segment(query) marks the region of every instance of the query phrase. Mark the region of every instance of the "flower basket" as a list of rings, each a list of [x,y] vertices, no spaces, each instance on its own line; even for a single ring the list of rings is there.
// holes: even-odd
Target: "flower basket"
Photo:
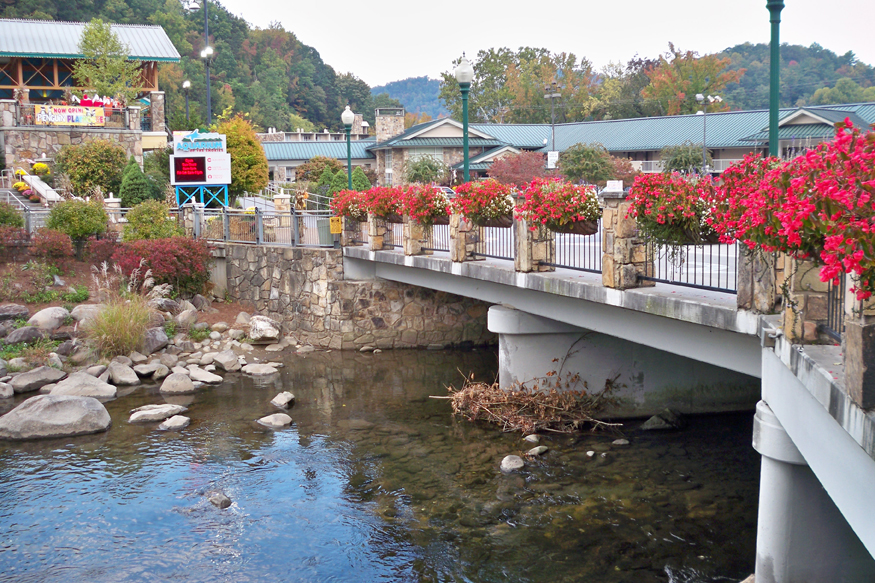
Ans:
[[[492,218],[473,218],[471,219],[474,224],[480,227],[486,227],[507,228],[513,226],[513,216],[510,214]]]
[[[433,184],[424,185],[420,184],[414,184],[403,190],[403,206],[405,211],[411,219],[422,225],[443,224],[449,224],[449,200],[445,194],[440,188]]]
[[[352,190],[342,190],[336,194],[330,203],[330,208],[333,213],[338,216],[346,217],[354,221],[362,222],[366,222],[368,218],[367,202],[365,196],[366,193]]]
[[[636,218],[640,235],[658,245],[677,247],[685,245],[700,245],[718,243],[718,235],[708,223],[708,217],[711,211],[713,195],[713,183],[710,177],[692,178],[678,174],[647,174],[636,178],[631,191],[631,204],[627,216]]]
[[[581,235],[587,236],[595,234],[598,230],[598,220],[584,220],[582,221],[574,221],[562,224],[550,222],[546,222],[546,227],[550,230],[557,233],[563,233]]]
[[[367,211],[390,222],[402,222],[402,220],[393,221],[388,218],[391,215],[396,215],[400,217],[403,213],[402,198],[404,193],[400,187],[386,187],[376,186],[363,193],[364,206]]]
[[[552,231],[585,235],[594,234],[598,228],[597,220],[602,216],[595,187],[587,185],[577,185],[555,179],[536,178],[524,190],[525,201],[517,209],[518,217],[527,221],[531,230],[537,229],[539,225],[544,225]]]
[[[389,213],[385,215],[376,215],[380,218],[384,220],[388,223],[393,223],[398,224],[403,223],[403,216],[398,213]]]
[[[432,222],[433,225],[449,225],[450,220],[450,216],[448,215],[441,215],[436,217],[435,217],[433,221]]]
[[[481,226],[500,226],[507,227],[512,225],[512,214],[514,207],[514,200],[511,186],[500,183],[493,179],[466,183],[456,187],[456,196],[452,202],[452,211],[461,214],[476,225]]]

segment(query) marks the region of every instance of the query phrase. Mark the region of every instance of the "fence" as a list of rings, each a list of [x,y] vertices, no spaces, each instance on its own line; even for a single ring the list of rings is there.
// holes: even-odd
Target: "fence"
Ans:
[[[273,211],[264,211],[257,208],[252,211],[239,211],[228,208],[214,209],[197,209],[193,224],[194,236],[212,241],[266,245],[317,247],[334,247],[334,237],[330,232],[330,211],[298,211],[294,209],[285,212]]]
[[[481,229],[482,237],[476,244],[474,252],[474,256],[513,260],[515,255],[514,233],[515,229],[506,227],[484,227]]]
[[[557,267],[595,273],[601,273],[602,267],[602,241],[601,220],[599,220],[598,231],[592,235],[583,235],[564,233],[555,233],[555,254],[549,255],[545,264]]]
[[[737,244],[729,245],[720,244],[708,245],[661,246],[650,243],[647,247],[647,259],[644,273],[640,278],[644,280],[727,293],[737,293],[737,268],[738,248]]]
[[[448,224],[435,224],[432,228],[432,247],[422,247],[423,251],[442,252],[450,253],[450,228]]]
[[[830,281],[827,296],[827,318],[826,323],[821,326],[821,330],[835,340],[841,343],[841,338],[844,331],[845,301],[846,280],[843,276],[839,285],[836,286]]]

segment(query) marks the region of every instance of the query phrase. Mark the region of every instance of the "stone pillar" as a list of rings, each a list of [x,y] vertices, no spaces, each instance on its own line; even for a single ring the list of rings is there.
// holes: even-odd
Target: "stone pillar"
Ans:
[[[852,276],[845,276],[844,332],[842,336],[842,353],[845,376],[845,382],[849,395],[856,404],[865,410],[875,409],[875,299],[859,300],[851,289],[854,284]]]
[[[450,217],[450,247],[451,261],[455,262],[476,261],[474,254],[476,245],[480,237],[480,229],[474,225],[471,221],[467,220],[460,214],[452,214]]]
[[[141,108],[138,106],[132,106],[127,108],[128,120],[127,118],[128,125],[127,129],[132,130],[141,130]]]
[[[768,405],[761,400],[756,407],[753,436],[753,446],[762,456],[757,533],[757,549],[755,579],[757,583],[796,583],[841,581],[848,583],[863,583],[875,580],[875,563],[822,486]]]
[[[764,314],[770,314],[775,312],[778,285],[776,264],[779,258],[775,254],[769,254],[759,251],[755,252],[750,250],[743,244],[738,244],[737,271],[737,305],[738,309],[753,311]],[[780,258],[783,262],[783,254]]]
[[[788,274],[787,290],[783,315],[783,327],[784,333],[792,342],[813,341],[818,339],[818,324],[824,323],[827,318],[827,299],[829,284],[820,280],[820,267],[812,262],[790,259],[790,270]]]
[[[13,127],[17,125],[15,120],[16,118],[16,104],[15,100],[9,99],[2,99],[0,102],[0,126],[5,127]]]
[[[514,259],[514,266],[516,272],[542,272],[555,271],[555,266],[546,264],[554,259],[556,255],[555,244],[555,233],[543,225],[538,225],[534,231],[530,230],[528,221],[515,220],[513,227],[516,231],[515,242],[516,247]]]
[[[115,233],[121,233],[123,230],[123,224],[120,222],[122,217],[120,212],[121,204],[121,198],[108,197],[104,199],[104,207],[108,216],[108,231]]]
[[[369,243],[369,248],[371,251],[392,250],[391,239],[391,233],[386,234],[389,229],[386,220],[369,212],[368,219]]]
[[[343,217],[343,230],[341,236],[341,247],[352,246],[361,246],[363,239],[361,232],[362,225],[370,224],[356,221],[348,217]]]
[[[286,194],[275,194],[273,198],[275,212],[277,216],[278,226],[282,228],[287,228],[291,226],[291,195]]]
[[[433,225],[422,225],[405,214],[403,228],[403,238],[402,242],[404,255],[432,255],[433,239]]]
[[[154,91],[149,93],[150,101],[150,113],[151,117],[152,131],[157,132],[163,132],[165,127],[165,93],[162,91]]]
[[[204,203],[194,202],[190,202],[182,205],[183,219],[183,226],[186,237],[194,237],[200,234],[202,225],[196,224],[197,222],[202,220],[203,216]]]
[[[604,204],[602,223],[602,280],[605,287],[624,290],[632,288],[653,286],[654,282],[639,280],[639,275],[645,274],[645,266],[648,260],[646,242],[639,237],[636,219],[625,216],[632,204],[626,201],[626,193],[622,191],[606,191],[601,194]],[[653,272],[652,263],[649,270]]]

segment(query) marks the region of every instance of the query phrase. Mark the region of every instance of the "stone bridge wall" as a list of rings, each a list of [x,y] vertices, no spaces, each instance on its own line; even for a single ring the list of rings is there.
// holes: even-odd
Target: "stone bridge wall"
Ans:
[[[335,349],[358,349],[364,346],[383,348],[404,348],[433,346],[495,344],[497,339],[487,328],[488,303],[430,289],[381,280],[344,280],[342,250],[236,245],[227,245],[224,252],[228,296],[233,300],[283,323],[284,331],[296,337],[299,342]]]

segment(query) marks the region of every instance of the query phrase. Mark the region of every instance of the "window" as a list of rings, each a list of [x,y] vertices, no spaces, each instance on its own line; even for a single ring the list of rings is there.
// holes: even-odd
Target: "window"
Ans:
[[[408,150],[409,161],[415,161],[424,157],[429,157],[441,162],[443,162],[443,147],[415,147]]]

